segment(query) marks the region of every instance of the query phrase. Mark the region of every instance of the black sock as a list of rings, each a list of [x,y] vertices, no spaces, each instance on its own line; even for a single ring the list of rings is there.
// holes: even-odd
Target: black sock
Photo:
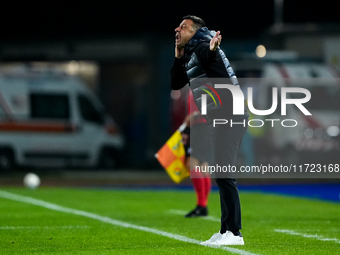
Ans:
[[[241,234],[239,230],[234,230],[236,231],[231,231],[234,235],[235,236],[239,236]]]
[[[233,236],[241,236],[242,238],[242,236],[239,230],[235,230],[233,231],[229,231],[231,232],[235,235]],[[222,234],[226,233],[226,230],[220,230],[221,235]]]

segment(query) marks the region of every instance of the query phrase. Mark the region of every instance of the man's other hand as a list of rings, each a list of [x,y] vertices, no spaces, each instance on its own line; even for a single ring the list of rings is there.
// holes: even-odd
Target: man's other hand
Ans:
[[[182,58],[184,54],[184,48],[181,48],[176,46],[175,49],[175,57],[178,58]]]

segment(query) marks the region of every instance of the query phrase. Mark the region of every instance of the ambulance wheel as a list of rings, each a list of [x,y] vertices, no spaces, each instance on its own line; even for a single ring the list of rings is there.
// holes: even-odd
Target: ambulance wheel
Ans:
[[[103,148],[101,151],[99,159],[97,165],[98,168],[103,169],[113,169],[117,168],[117,160],[115,156],[115,150],[112,148]]]
[[[0,171],[3,172],[7,172],[13,169],[15,165],[14,156],[12,151],[7,149],[2,149],[4,150],[0,150]]]

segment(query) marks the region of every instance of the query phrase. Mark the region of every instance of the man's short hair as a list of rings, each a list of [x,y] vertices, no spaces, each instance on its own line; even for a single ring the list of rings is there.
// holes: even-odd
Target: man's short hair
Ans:
[[[200,18],[196,16],[192,15],[187,15],[182,18],[184,19],[189,19],[193,21],[193,28],[195,31],[202,27],[205,27],[206,25],[204,21]]]

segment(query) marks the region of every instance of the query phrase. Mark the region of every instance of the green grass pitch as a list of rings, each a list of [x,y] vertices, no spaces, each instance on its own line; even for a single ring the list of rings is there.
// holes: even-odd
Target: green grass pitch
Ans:
[[[272,194],[240,192],[242,208],[244,246],[229,246],[218,248],[200,246],[198,242],[207,239],[220,229],[218,220],[220,216],[219,197],[217,192],[212,192],[209,199],[210,217],[187,219],[180,214],[193,208],[195,204],[195,195],[193,191],[168,190],[115,190],[68,188],[41,188],[34,190],[19,188],[0,188],[0,254],[114,254],[241,254],[245,255],[258,254],[340,254],[340,205],[335,203],[281,196]],[[20,195],[19,201],[15,195]]]

